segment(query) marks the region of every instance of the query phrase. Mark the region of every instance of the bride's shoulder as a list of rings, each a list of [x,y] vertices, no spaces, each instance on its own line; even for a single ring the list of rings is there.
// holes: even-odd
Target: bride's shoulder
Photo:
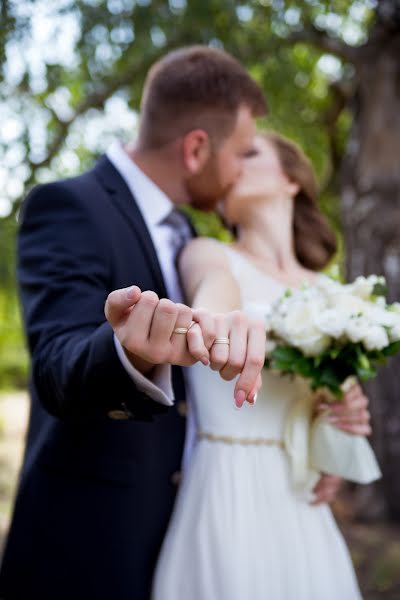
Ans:
[[[180,267],[191,267],[200,263],[203,265],[227,266],[228,260],[225,248],[223,243],[215,239],[206,237],[197,237],[190,241],[183,250],[180,257]]]

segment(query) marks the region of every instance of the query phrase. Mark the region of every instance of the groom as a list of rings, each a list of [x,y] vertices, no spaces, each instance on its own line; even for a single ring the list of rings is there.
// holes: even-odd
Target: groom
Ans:
[[[182,456],[187,409],[181,367],[201,360],[228,378],[240,373],[234,392],[237,406],[254,399],[265,341],[259,324],[248,322],[241,313],[217,316],[185,307],[174,263],[181,246],[192,235],[191,228],[174,205],[187,203],[209,211],[240,175],[242,160],[251,147],[255,117],[265,113],[265,102],[260,88],[234,59],[223,52],[198,46],[169,53],[150,70],[144,90],[139,135],[135,147],[113,146],[93,169],[72,180],[37,187],[26,200],[21,219],[18,274],[32,364],[32,406],[26,450],[11,528],[0,575],[0,599],[19,600],[38,597],[42,600],[148,600],[153,569],[171,513]],[[215,337],[224,344],[236,323],[243,336],[231,343],[229,363],[221,365]]]
[[[146,600],[149,596],[153,568],[172,509],[182,457],[186,416],[185,393],[181,367],[199,360],[220,369],[216,334],[222,343],[237,320],[243,335],[230,349],[231,360],[224,366],[226,378],[241,373],[235,396],[237,406],[254,398],[265,341],[260,325],[249,323],[241,313],[223,317],[222,322],[204,311],[193,312],[182,303],[182,294],[174,263],[180,245],[192,235],[191,228],[173,203],[187,203],[209,211],[240,175],[242,159],[250,149],[255,129],[254,118],[266,112],[262,91],[238,62],[223,52],[204,47],[192,47],[172,52],[150,69],[143,96],[139,137],[134,149],[114,145],[91,170],[74,179],[36,187],[26,200],[22,213],[18,247],[18,274],[32,365],[32,407],[21,478],[0,577],[0,597],[4,600],[73,600]],[[104,318],[104,303],[112,290],[106,309],[109,322]]]

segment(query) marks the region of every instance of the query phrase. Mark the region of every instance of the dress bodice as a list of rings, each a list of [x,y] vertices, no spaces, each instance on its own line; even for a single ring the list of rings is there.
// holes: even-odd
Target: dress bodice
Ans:
[[[187,375],[190,381],[190,387],[198,429],[215,435],[241,437],[269,437],[282,439],[286,416],[293,403],[304,389],[304,382],[277,375],[266,370],[262,371],[262,387],[258,394],[257,402],[253,407],[246,402],[241,410],[236,410],[233,397],[235,381],[229,382],[223,381],[219,374],[199,363],[189,369]],[[285,292],[285,286],[262,272],[238,252],[229,246],[222,246],[228,258],[231,271],[240,288],[242,309],[259,317],[266,313],[270,304],[280,297]]]

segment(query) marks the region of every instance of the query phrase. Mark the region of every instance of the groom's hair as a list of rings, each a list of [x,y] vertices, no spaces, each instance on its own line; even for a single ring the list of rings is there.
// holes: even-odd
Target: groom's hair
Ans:
[[[243,105],[247,106],[255,117],[265,115],[267,111],[266,101],[260,87],[250,76],[242,65],[226,52],[205,46],[198,45],[183,48],[170,52],[152,66],[146,79],[141,106],[141,115],[139,135],[139,146],[144,149],[156,149],[169,143],[195,129],[204,129],[216,144],[229,135],[234,129],[239,108]]]

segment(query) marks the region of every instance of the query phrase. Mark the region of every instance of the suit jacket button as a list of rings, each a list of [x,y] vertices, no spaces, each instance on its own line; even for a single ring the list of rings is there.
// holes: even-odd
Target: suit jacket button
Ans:
[[[177,403],[177,410],[178,414],[182,417],[187,417],[187,413],[188,409],[187,402],[186,402],[181,401]]]
[[[170,480],[173,485],[178,486],[182,478],[182,475],[181,471],[175,471],[171,476]]]
[[[126,411],[115,409],[117,410],[112,410],[108,412],[108,416],[112,419],[115,420],[127,420],[131,417],[129,415]]]

